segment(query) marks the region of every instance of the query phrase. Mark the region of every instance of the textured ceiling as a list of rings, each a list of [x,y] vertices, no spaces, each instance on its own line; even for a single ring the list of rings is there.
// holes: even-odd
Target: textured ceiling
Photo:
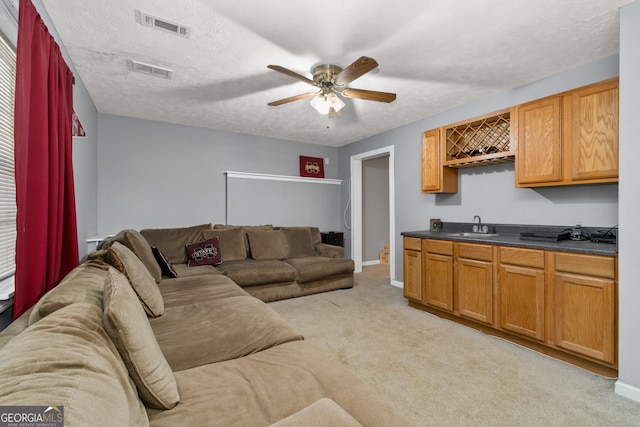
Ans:
[[[99,2],[83,0],[42,0],[78,72],[100,112],[338,147],[410,123],[510,88],[519,86],[618,53],[619,47],[619,7],[632,0],[396,0],[326,0],[322,2],[306,0],[138,0],[114,0]],[[310,105],[308,99],[270,108],[267,102],[311,91],[314,87],[266,68],[270,64],[280,65],[310,78],[313,66],[327,62],[344,67],[363,55],[377,59],[379,68],[352,82],[349,87],[398,93],[396,101],[390,104],[346,98],[346,106],[335,119],[320,115]],[[191,28],[188,39],[137,24],[135,9]],[[130,59],[173,70],[169,80],[130,72],[126,64]]]

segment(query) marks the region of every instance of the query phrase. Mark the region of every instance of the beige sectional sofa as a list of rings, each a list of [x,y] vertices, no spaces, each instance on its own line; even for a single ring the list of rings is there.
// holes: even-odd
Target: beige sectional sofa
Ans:
[[[36,305],[0,333],[0,405],[63,406],[65,426],[145,426],[269,426],[406,425],[406,420],[340,364],[303,339],[301,334],[267,305],[246,291],[258,285],[241,286],[213,266],[177,267],[184,273],[173,279],[158,274],[158,264],[151,263],[153,254],[149,241],[138,232],[129,229],[66,276],[59,285],[41,298]],[[146,231],[146,237],[152,241],[157,231]],[[165,246],[168,255],[172,247]]]
[[[245,226],[214,224],[203,224],[190,227],[177,228],[143,229],[139,231],[150,245],[160,250],[176,270],[178,277],[187,274],[200,274],[200,271],[187,266],[188,259],[184,245],[218,236],[222,262],[214,267],[201,271],[214,274],[221,273],[230,278],[248,293],[266,302],[332,290],[349,288],[353,286],[354,263],[351,259],[345,258],[343,248],[322,243],[319,229],[315,227],[275,227],[271,225]],[[122,236],[115,236],[116,241]],[[156,262],[151,258],[150,263]]]

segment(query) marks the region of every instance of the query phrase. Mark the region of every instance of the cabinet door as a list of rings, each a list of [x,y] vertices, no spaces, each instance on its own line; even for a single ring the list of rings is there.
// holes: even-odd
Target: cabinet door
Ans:
[[[426,270],[425,291],[425,303],[438,308],[452,312],[453,310],[453,260],[452,256],[442,255],[438,254],[426,253],[424,257]]]
[[[442,158],[440,129],[435,129],[430,131],[424,132],[422,144],[422,180],[422,191],[426,193],[453,193],[457,192],[457,169],[443,168],[442,163]]]
[[[615,280],[563,273],[556,273],[554,279],[554,341],[557,346],[577,353],[610,363],[615,363]]]
[[[544,270],[533,268],[507,265],[501,264],[500,269],[500,275],[498,295],[499,296],[500,318],[499,326],[503,329],[542,341],[544,337],[544,289],[545,281]]]
[[[553,96],[518,106],[518,152],[516,158],[516,177],[518,186],[526,186],[526,184],[539,184],[557,182],[562,181],[561,140],[561,96]]]
[[[490,324],[493,322],[493,275],[491,262],[467,259],[458,259],[457,265],[459,306],[459,311],[460,315],[471,319]]]
[[[568,142],[570,146],[569,152],[571,163],[570,161],[571,180],[584,180],[613,178],[617,182],[618,172],[618,129],[619,121],[618,84],[617,80],[589,86],[585,88],[572,91],[570,96],[571,116],[571,135]]]
[[[403,266],[404,268],[404,297],[418,301],[422,301],[422,277],[421,252],[410,250],[404,250]]]

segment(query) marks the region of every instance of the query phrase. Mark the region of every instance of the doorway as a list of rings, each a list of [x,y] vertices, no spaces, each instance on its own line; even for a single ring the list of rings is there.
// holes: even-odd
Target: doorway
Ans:
[[[394,281],[395,273],[395,202],[394,157],[394,146],[390,146],[351,156],[351,195],[352,199],[351,218],[351,229],[352,257],[354,261],[356,273],[362,272],[363,260],[363,167],[362,162],[371,159],[382,157],[388,157],[388,175],[389,213],[388,217],[389,221],[389,253],[390,251],[389,263],[391,283],[396,286],[401,286],[401,282]]]

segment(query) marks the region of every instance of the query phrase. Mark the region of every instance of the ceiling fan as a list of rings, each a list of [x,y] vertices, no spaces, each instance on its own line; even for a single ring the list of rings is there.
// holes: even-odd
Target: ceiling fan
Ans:
[[[282,99],[268,103],[269,106],[276,106],[303,99],[311,98],[311,104],[319,113],[331,115],[344,107],[344,103],[336,94],[349,98],[354,98],[373,101],[390,103],[396,99],[396,94],[385,92],[348,88],[347,85],[358,78],[378,67],[378,63],[372,58],[363,56],[344,69],[336,65],[328,64],[316,66],[312,71],[314,79],[311,79],[278,65],[268,65],[268,68],[317,87],[319,90]]]

